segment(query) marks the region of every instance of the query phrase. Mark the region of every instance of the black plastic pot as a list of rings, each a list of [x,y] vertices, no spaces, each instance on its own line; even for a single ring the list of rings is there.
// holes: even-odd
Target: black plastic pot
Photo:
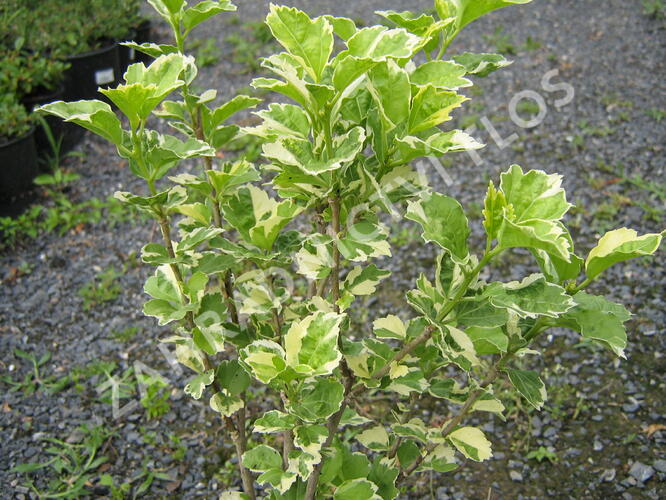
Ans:
[[[147,66],[153,59],[151,57],[134,49],[119,45],[119,53],[122,75],[130,64],[142,62]],[[125,41],[130,40],[139,44],[149,42],[151,41],[151,33],[152,25],[150,20],[145,20],[130,33]]]
[[[0,144],[0,199],[3,203],[9,201],[32,188],[34,179],[38,173],[38,163],[34,137],[34,127],[30,132],[21,137],[11,139],[8,141]]]
[[[100,49],[72,56],[66,60],[71,65],[66,74],[66,97],[68,101],[84,99],[96,99],[107,100],[104,96],[97,91],[99,87],[105,88],[115,86],[121,76],[121,70],[118,46],[115,42],[111,42]]]
[[[82,127],[72,123],[68,123],[57,117],[49,115],[42,115],[51,132],[56,142],[60,141],[60,153],[62,154],[67,152],[74,148],[80,141],[85,133]],[[66,99],[65,85],[61,85],[59,88],[53,91],[39,91],[25,97],[22,102],[27,109],[31,111],[36,107],[52,102]],[[54,156],[54,152],[50,144],[46,133],[41,125],[36,128],[34,138],[37,150],[39,156]]]

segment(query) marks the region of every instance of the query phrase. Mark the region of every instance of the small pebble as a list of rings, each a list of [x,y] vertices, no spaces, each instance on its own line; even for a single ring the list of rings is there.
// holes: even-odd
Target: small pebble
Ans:
[[[645,482],[649,480],[654,474],[655,470],[650,466],[648,466],[640,462],[634,462],[629,472],[629,474],[637,480],[641,482]]]

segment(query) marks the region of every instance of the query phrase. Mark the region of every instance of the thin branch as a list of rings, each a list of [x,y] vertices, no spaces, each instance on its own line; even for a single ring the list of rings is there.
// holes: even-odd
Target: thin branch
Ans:
[[[238,465],[243,485],[244,492],[249,496],[250,500],[256,500],[256,494],[254,488],[254,481],[252,473],[242,465],[242,457],[245,452],[246,446],[245,421],[245,412],[244,408],[238,411],[238,424],[235,425],[233,419],[228,416],[224,417],[225,424],[235,446],[238,457]],[[164,217],[159,220],[163,239],[169,255],[172,259],[175,257],[168,218]],[[185,298],[183,276],[177,264],[173,263],[170,266],[180,289],[181,296]],[[214,369],[208,354],[202,351],[203,357],[204,367],[206,371]],[[185,320],[187,327],[190,331],[194,329],[194,319],[191,311],[186,314]],[[214,377],[212,385],[217,393],[222,392],[222,388]]]

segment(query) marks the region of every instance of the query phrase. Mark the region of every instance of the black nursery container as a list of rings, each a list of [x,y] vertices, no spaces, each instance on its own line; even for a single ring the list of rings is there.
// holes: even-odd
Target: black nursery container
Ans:
[[[65,122],[60,118],[50,115],[43,116],[56,142],[60,141],[60,153],[63,154],[73,149],[80,141],[84,134],[84,129],[77,125]],[[22,101],[23,105],[30,111],[39,106],[56,101],[67,99],[65,86],[63,85],[54,91],[48,92],[37,92],[25,97]],[[40,124],[36,128],[34,138],[37,150],[39,156],[50,155],[54,153],[47,137],[46,133]]]
[[[66,74],[66,100],[96,99],[107,100],[104,96],[98,93],[98,88],[113,86],[118,82],[121,75],[120,59],[118,45],[114,42],[96,50],[71,56],[66,60],[71,65]]]
[[[25,135],[0,144],[0,200],[3,204],[7,202],[32,188],[34,179],[38,173],[38,164],[34,138],[35,129],[33,128]]]

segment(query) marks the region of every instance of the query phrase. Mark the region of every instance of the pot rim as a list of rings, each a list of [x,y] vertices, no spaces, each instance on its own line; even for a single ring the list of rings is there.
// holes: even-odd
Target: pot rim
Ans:
[[[101,48],[72,55],[68,56],[65,60],[69,62],[73,60],[77,60],[85,58],[103,54],[111,51],[118,48],[117,41],[108,41],[108,44],[101,47]]]
[[[27,133],[21,136],[15,137],[3,143],[0,137],[0,149],[3,149],[7,147],[11,146],[28,138],[34,134],[36,127],[33,125]]]
[[[64,82],[60,82],[56,88],[48,93],[38,94],[32,94],[25,96],[21,99],[21,103],[25,106],[30,109],[30,105],[34,106],[39,102],[52,102],[59,97],[64,96],[66,89]]]

